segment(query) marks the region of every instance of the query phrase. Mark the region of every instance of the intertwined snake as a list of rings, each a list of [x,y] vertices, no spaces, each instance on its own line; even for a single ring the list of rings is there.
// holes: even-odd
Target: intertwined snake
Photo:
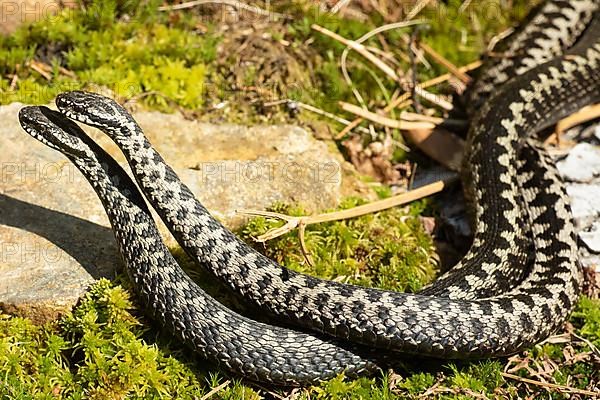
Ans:
[[[67,155],[91,183],[104,204],[136,292],[152,315],[182,340],[223,367],[257,380],[288,384],[315,382],[344,371],[351,376],[376,369],[375,353],[340,339],[380,349],[445,358],[470,358],[508,355],[539,341],[563,324],[578,298],[581,276],[568,202],[552,162],[532,136],[585,105],[600,100],[600,22],[598,0],[547,1],[510,43],[513,62],[491,60],[471,95],[475,102],[487,96],[485,88],[491,82],[495,89],[472,120],[465,160],[463,183],[473,205],[476,233],[472,249],[456,268],[420,294],[405,294],[324,281],[285,269],[247,246],[209,214],[145,138],[141,129],[127,111],[109,98],[90,93],[70,92],[57,96],[58,113],[42,107],[25,107],[20,113],[21,124],[30,135]],[[232,312],[208,296],[179,268],[163,244],[139,191],[116,163],[66,117],[103,130],[121,147],[143,192],[184,249],[202,265],[250,301],[288,323],[316,331],[321,337],[258,323]],[[498,79],[497,70],[515,79]]]

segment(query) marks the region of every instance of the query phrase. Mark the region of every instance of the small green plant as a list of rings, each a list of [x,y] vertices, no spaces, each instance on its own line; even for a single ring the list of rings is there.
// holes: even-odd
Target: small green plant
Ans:
[[[168,355],[169,349],[160,350],[156,344],[148,344],[141,338],[147,330],[132,313],[133,307],[129,293],[106,280],[100,280],[94,285],[73,311],[58,322],[38,327],[23,318],[2,316],[0,323],[0,393],[7,398],[96,398],[101,399],[174,397],[179,398],[191,398],[204,392],[203,379],[183,363]]]

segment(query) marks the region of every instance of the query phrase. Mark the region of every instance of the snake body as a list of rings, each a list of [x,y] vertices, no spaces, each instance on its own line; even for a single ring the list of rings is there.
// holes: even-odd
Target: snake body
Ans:
[[[401,352],[448,358],[494,357],[513,353],[544,338],[564,322],[577,300],[581,278],[568,202],[552,162],[531,136],[586,104],[600,100],[600,22],[597,1],[551,1],[546,4],[567,3],[577,10],[577,28],[559,31],[576,39],[553,39],[558,45],[539,44],[545,57],[534,57],[538,63],[527,62],[530,68],[504,84],[486,101],[474,118],[469,134],[464,183],[474,208],[476,234],[472,249],[458,267],[425,295],[398,293],[331,282],[289,271],[253,250],[215,220],[145,138],[136,121],[115,101],[92,93],[68,92],[57,97],[59,111],[51,121],[35,107],[22,115],[21,121],[27,132],[67,155],[90,181],[105,205],[136,291],[154,316],[203,355],[236,372],[258,379],[281,383],[303,383],[327,378],[343,369],[356,374],[376,367],[357,350],[312,336],[249,321],[215,303],[180,271],[166,250],[139,196],[133,183],[107,167],[107,156],[88,140],[73,146],[73,137],[83,137],[64,116],[105,131],[122,149],[144,194],[182,246],[195,259],[251,302],[290,323],[357,343]],[[547,5],[538,11],[549,16]],[[232,332],[243,338],[236,342]]]
[[[363,355],[330,341],[292,330],[259,323],[232,312],[199,288],[179,266],[163,242],[142,196],[124,170],[77,126],[62,115],[44,107],[26,107],[19,112],[19,119],[25,131],[35,138],[66,155],[88,180],[100,198],[109,218],[129,276],[138,296],[156,320],[181,340],[191,346],[203,356],[225,369],[258,381],[284,384],[313,383],[323,379],[332,378],[343,372],[353,376],[376,370],[378,366],[368,358],[368,351],[363,351]]]
[[[123,151],[142,190],[184,249],[229,286],[260,307],[290,323],[374,347],[441,357],[466,358],[508,354],[518,350],[525,343],[535,343],[543,334],[539,330],[561,320],[561,315],[556,315],[557,304],[570,310],[578,294],[577,285],[569,286],[566,279],[562,288],[554,288],[552,294],[532,272],[523,280],[512,282],[510,272],[526,269],[532,242],[522,227],[528,211],[523,209],[516,165],[523,140],[585,104],[598,99],[598,75],[599,50],[598,19],[594,18],[581,42],[565,54],[535,68],[503,86],[474,119],[465,160],[468,166],[464,181],[475,208],[476,234],[472,249],[458,268],[470,272],[452,284],[473,295],[468,299],[445,296],[433,297],[392,292],[341,284],[299,274],[284,268],[253,250],[215,220],[150,144],[133,118],[119,104],[100,96],[73,91],[57,97],[57,105],[63,114],[78,121],[101,129],[111,137]],[[495,285],[514,292],[508,297],[503,295],[479,301]],[[554,224],[571,230],[570,213],[557,215]],[[532,286],[538,289],[539,296],[532,301]],[[557,236],[551,241],[558,249],[560,242]],[[574,253],[570,262],[577,265]],[[545,208],[555,207],[552,203],[546,203]],[[576,267],[572,274],[579,276]]]

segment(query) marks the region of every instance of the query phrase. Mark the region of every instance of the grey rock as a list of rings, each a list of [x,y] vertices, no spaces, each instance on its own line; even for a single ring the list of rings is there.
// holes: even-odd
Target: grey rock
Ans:
[[[600,221],[595,221],[588,230],[583,231],[579,234],[581,239],[585,244],[588,248],[590,250],[595,253],[600,253]]]
[[[81,174],[64,156],[40,143],[22,131],[17,119],[20,103],[0,107],[0,146],[3,150],[0,156],[0,305],[2,310],[30,317],[40,322],[54,318],[71,307],[95,278],[113,276],[122,265],[108,220],[98,198]],[[338,203],[342,187],[341,155],[331,153],[324,143],[314,140],[308,132],[296,126],[270,126],[249,128],[235,125],[218,126],[186,120],[178,115],[167,115],[155,112],[136,112],[135,116],[155,146],[182,179],[211,211],[228,226],[236,227],[244,220],[235,209],[263,209],[278,201],[301,203],[310,211],[333,207]],[[115,145],[104,135],[94,129],[85,129],[124,166],[124,158]],[[163,224],[158,225],[170,246],[175,243]]]
[[[600,197],[600,184],[588,184],[575,183],[571,184],[567,184],[567,192],[571,200],[572,213],[578,227],[583,229],[599,218],[600,214],[600,203],[598,200]]]
[[[599,148],[588,143],[578,143],[575,147],[571,149],[565,159],[557,163],[557,167],[564,178],[570,181],[577,182],[589,182],[600,175],[600,150]]]
[[[18,27],[27,22],[34,22],[50,18],[64,6],[69,5],[70,1],[63,2],[55,0],[25,0],[21,1],[7,0],[0,0],[0,16],[1,20],[0,29],[0,34],[12,34]]]

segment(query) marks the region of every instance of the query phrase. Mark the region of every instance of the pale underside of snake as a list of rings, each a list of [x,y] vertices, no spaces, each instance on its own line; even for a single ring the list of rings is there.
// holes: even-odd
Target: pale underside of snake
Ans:
[[[463,182],[475,207],[476,235],[472,249],[455,271],[428,290],[437,296],[405,294],[326,282],[289,271],[252,250],[210,216],[145,138],[140,128],[125,110],[109,98],[82,92],[69,92],[56,98],[62,116],[36,108],[21,112],[21,121],[27,132],[65,154],[80,168],[104,202],[135,289],[154,316],[202,354],[231,370],[254,378],[279,383],[314,382],[346,369],[351,374],[373,369],[374,365],[359,356],[360,350],[303,334],[250,321],[222,307],[199,289],[176,265],[165,248],[138,192],[121,170],[116,170],[106,155],[65,119],[64,115],[105,131],[122,149],[142,190],[184,249],[210,271],[255,304],[295,324],[344,339],[401,352],[448,358],[469,358],[507,355],[543,339],[564,322],[577,298],[581,279],[568,203],[551,161],[530,137],[562,117],[599,98],[599,72],[600,52],[597,1],[548,1],[531,20],[556,46],[541,40],[536,47],[517,36],[515,48],[540,50],[545,57],[534,57],[539,63],[527,62],[529,70],[500,87],[472,121]],[[574,20],[568,29],[562,29],[564,22]],[[562,14],[551,8],[558,5],[564,8]],[[520,229],[524,220],[530,229]],[[559,33],[571,36],[565,41]]]

